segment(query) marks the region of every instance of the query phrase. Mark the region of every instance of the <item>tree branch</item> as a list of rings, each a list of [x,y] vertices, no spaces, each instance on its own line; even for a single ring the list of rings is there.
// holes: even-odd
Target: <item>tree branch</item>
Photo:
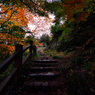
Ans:
[[[33,0],[29,2],[31,3],[27,4],[27,2],[22,1],[24,0],[19,0],[31,10],[33,9],[33,12],[35,10],[43,12],[46,16],[47,14],[48,13],[44,10],[42,8],[39,3],[37,3],[34,1]]]
[[[61,1],[63,2],[61,3],[67,4],[71,4],[80,3],[80,1],[78,0],[76,2],[72,3],[67,3],[62,0]]]
[[[62,0],[61,1],[63,2],[61,3],[68,4],[70,3],[66,3]]]
[[[7,12],[9,8],[3,12],[0,12],[0,14],[3,14]]]
[[[3,25],[7,22],[9,21],[12,16],[17,10],[13,11],[8,19],[4,22],[1,24]]]

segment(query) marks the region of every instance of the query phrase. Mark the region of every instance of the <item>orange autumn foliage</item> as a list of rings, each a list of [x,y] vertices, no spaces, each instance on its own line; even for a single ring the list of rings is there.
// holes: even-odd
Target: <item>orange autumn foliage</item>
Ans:
[[[26,29],[27,27],[28,20],[27,17],[25,15],[26,10],[25,7],[20,8],[22,7],[17,7],[14,5],[15,6],[10,6],[10,5],[6,7],[6,6],[2,4],[0,8],[0,14],[1,12],[0,17],[1,17],[0,20],[0,24],[3,25],[8,25],[5,27],[4,28],[8,30],[9,29],[10,29],[14,26],[24,27],[22,28]],[[0,34],[0,53],[2,53],[1,55],[5,53],[6,54],[10,54],[11,56],[12,52],[13,54],[14,48],[13,44],[16,42],[18,42],[20,44],[25,45],[24,41],[23,43],[24,39],[25,38],[20,38],[20,37],[18,38],[15,34],[15,33],[19,35],[22,35],[22,31],[16,30],[16,31],[14,30],[12,34],[10,34],[6,31],[2,30],[2,32]]]
[[[13,37],[12,39],[10,34],[2,33],[0,33],[0,41],[2,41],[0,45],[0,53],[3,52],[1,53],[11,54],[12,54],[12,53],[14,50],[14,46],[10,45],[13,43],[14,43],[14,41],[18,38]],[[7,44],[6,45],[6,43],[7,43]]]
[[[14,47],[14,46],[2,44],[0,44],[0,53],[7,54],[11,55],[13,52],[15,48]]]
[[[39,43],[39,46],[42,46],[43,44],[44,43]]]
[[[25,13],[26,12],[26,9],[23,7],[22,9],[21,7],[18,8],[15,5],[13,6],[6,7],[3,5],[1,6],[1,12],[2,12],[0,22],[1,25],[6,22],[8,26],[9,25],[9,27],[12,27],[13,25],[20,26],[20,27],[27,27],[28,19],[26,18]],[[9,21],[12,22],[13,24],[10,25],[10,24],[7,23],[7,21]],[[5,13],[3,13],[4,11],[6,11]],[[12,8],[11,7],[12,7]],[[7,10],[7,11],[6,10]]]
[[[90,13],[88,11],[89,7],[89,3],[87,2],[90,0],[62,0],[64,2],[60,5],[62,6],[65,13],[65,15],[67,19],[67,20],[74,21],[75,21],[75,20],[79,22],[80,21],[85,21],[87,17],[88,17]],[[78,17],[73,17],[76,15]],[[79,13],[78,14],[78,15],[75,14]],[[94,0],[91,0],[92,1]]]
[[[38,39],[34,39],[33,44],[34,45],[35,45],[39,44],[39,40]]]

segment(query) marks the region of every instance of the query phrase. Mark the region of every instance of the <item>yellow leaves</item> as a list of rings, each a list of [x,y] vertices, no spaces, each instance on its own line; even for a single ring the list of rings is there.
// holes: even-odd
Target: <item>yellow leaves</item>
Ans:
[[[10,45],[0,44],[0,52],[7,54],[12,54],[12,53],[15,49],[15,47]]]
[[[12,51],[16,49],[14,48],[16,47],[8,45],[7,48],[8,46],[8,51]]]
[[[8,10],[7,15],[6,13],[7,17],[8,19],[12,13],[12,10]]]
[[[11,21],[13,23],[15,23],[8,26],[11,27],[14,25],[23,27],[27,27],[26,26],[28,22],[28,20],[25,14],[26,10],[23,6],[23,8],[19,7],[18,9],[15,5],[13,6],[9,6],[8,8],[3,5],[2,4],[1,10],[3,13],[6,9],[8,11],[2,14],[1,15],[0,23],[3,24],[4,22]],[[11,7],[12,7],[12,8],[11,9]]]
[[[14,5],[12,10],[14,11],[18,9],[15,5]]]
[[[27,19],[25,14],[26,10],[25,8],[20,8],[19,6],[19,8],[15,6],[12,6],[6,7],[3,5],[2,4],[1,11],[1,12],[5,12],[1,14],[0,17],[0,24],[3,24],[4,22],[8,22],[8,21],[13,23],[6,23],[7,26],[9,26],[5,28],[8,29],[14,26],[15,24],[15,26],[24,27],[24,29],[27,25],[28,21],[28,19]],[[22,33],[20,32],[23,32],[19,30],[17,31],[13,32],[15,31],[13,31],[12,35],[7,33],[0,33],[0,41],[2,41],[2,44],[0,44],[0,50],[2,53],[11,54],[12,54],[12,53],[14,50],[14,46],[12,46],[14,42],[15,43],[16,42],[20,44],[25,45],[24,41],[23,43],[24,39],[22,35],[21,37]],[[8,10],[7,11],[7,12],[4,11]]]
[[[14,46],[10,45],[13,44],[15,42],[16,42],[20,44],[25,45],[24,38],[19,38],[21,37],[17,38],[16,36],[5,33],[0,33],[0,39],[2,42],[2,44],[0,44],[0,52],[7,54],[12,54],[15,49]],[[17,34],[22,35],[21,31],[16,31]],[[5,45],[5,43],[6,43],[6,44]]]

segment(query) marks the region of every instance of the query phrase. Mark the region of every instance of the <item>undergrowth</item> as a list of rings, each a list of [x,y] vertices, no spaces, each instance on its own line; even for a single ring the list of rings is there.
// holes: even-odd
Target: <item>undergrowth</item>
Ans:
[[[48,50],[44,53],[46,53],[50,56],[55,59],[60,59],[61,63],[60,64],[60,68],[63,74],[64,75],[63,80],[65,80],[64,86],[65,85],[66,85],[67,95],[95,95],[95,62],[94,55],[93,51],[94,53],[94,49],[90,49],[82,51],[83,52],[74,51],[72,52],[68,51],[68,48],[65,52],[61,52],[61,53],[56,51]],[[65,65],[64,63],[65,61]]]

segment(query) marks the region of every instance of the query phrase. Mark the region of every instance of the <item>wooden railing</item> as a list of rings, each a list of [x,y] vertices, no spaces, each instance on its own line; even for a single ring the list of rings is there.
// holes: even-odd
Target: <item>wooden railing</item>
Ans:
[[[5,92],[7,87],[9,86],[7,85],[11,82],[14,82],[12,83],[17,82],[15,81],[19,78],[21,70],[21,69],[24,63],[31,57],[32,57],[32,54],[35,53],[36,53],[36,48],[37,47],[33,46],[33,41],[30,41],[30,44],[24,48],[22,47],[24,46],[19,44],[15,45],[15,53],[12,55],[7,59],[0,65],[0,74],[2,74],[7,68],[10,64],[12,64],[13,61],[14,63],[14,68],[10,74],[0,86],[0,95],[4,95]],[[23,60],[23,54],[28,48],[29,50],[29,52],[25,58]]]

